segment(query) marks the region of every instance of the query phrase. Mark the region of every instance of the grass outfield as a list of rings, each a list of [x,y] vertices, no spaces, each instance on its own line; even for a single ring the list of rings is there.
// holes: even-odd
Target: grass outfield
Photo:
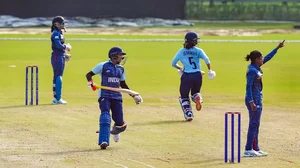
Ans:
[[[203,48],[211,60],[212,66],[217,74],[216,80],[208,80],[205,74],[201,93],[205,103],[202,112],[195,112],[195,119],[191,122],[184,122],[182,112],[177,100],[178,96],[179,77],[175,69],[171,67],[171,61],[174,55],[183,44],[179,42],[112,42],[90,41],[69,41],[72,45],[72,60],[66,63],[66,67],[63,79],[63,98],[68,101],[68,105],[62,106],[50,105],[52,98],[52,70],[50,62],[50,41],[0,41],[0,70],[2,78],[0,85],[0,125],[1,131],[0,146],[1,150],[0,159],[0,167],[101,167],[105,168],[124,167],[215,167],[229,167],[223,162],[224,116],[224,111],[242,111],[242,150],[245,144],[247,130],[248,114],[244,105],[246,62],[244,58],[251,50],[260,49],[265,55],[275,47],[278,43],[200,43],[199,47]],[[287,43],[270,62],[263,66],[264,76],[264,108],[260,132],[260,147],[269,153],[269,157],[259,158],[242,158],[242,162],[234,167],[252,167],[257,164],[263,167],[300,167],[299,157],[300,137],[299,130],[300,108],[300,83],[298,49],[298,43]],[[124,95],[124,107],[125,119],[128,124],[128,130],[121,135],[121,142],[117,143],[112,142],[109,148],[105,152],[98,149],[96,132],[98,128],[99,112],[97,102],[97,93],[88,90],[85,74],[93,68],[99,62],[106,61],[108,49],[116,45],[121,46],[128,54],[128,60],[125,66],[127,77],[127,82],[130,88],[140,93],[144,99],[144,103],[140,105],[135,105],[131,97]],[[25,73],[26,65],[39,65],[39,76],[40,106],[24,107]],[[298,34],[276,34],[257,37],[246,37],[242,39],[268,39],[272,40],[291,39],[297,39]],[[0,35],[0,37],[50,37],[47,35]],[[104,36],[70,35],[66,34],[66,38],[71,37],[102,37]],[[131,38],[160,38],[160,36],[132,36]],[[130,38],[127,36],[106,36],[106,38]],[[225,36],[216,39],[235,39],[241,37],[233,37]],[[183,39],[179,35],[166,38],[174,38]],[[203,71],[208,71],[202,60]],[[99,83],[99,77],[94,77],[95,82]],[[217,37],[206,37],[211,40]]]

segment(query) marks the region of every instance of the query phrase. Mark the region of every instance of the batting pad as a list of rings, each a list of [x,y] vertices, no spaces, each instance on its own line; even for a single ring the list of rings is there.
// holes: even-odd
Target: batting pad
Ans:
[[[181,106],[184,113],[185,113],[192,110],[191,107],[189,98],[179,98],[179,102]]]
[[[99,146],[102,142],[107,142],[109,145],[110,133],[110,128],[111,120],[110,113],[108,112],[102,112],[100,116],[100,122],[99,127],[100,125],[100,130],[98,142]]]

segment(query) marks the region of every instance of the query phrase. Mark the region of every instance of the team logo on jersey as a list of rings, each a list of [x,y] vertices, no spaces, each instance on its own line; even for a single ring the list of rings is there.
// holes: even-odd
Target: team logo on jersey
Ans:
[[[108,82],[113,83],[119,83],[120,79],[121,78],[113,77],[108,77]]]
[[[109,73],[110,71],[111,70],[106,70],[106,73]]]
[[[257,79],[261,79],[263,74],[259,71],[257,73]]]

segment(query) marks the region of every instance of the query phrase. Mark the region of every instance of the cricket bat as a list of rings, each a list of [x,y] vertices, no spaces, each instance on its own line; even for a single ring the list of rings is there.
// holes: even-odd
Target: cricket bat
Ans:
[[[114,91],[118,92],[125,93],[133,95],[139,95],[139,93],[128,89],[116,88],[104,86],[100,86],[96,85],[97,90],[98,89],[102,89]]]

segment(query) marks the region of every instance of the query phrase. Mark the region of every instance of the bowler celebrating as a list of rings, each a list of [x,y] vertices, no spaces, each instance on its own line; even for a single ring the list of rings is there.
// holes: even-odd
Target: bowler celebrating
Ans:
[[[246,89],[245,103],[247,108],[249,112],[249,125],[248,129],[247,140],[245,148],[244,157],[268,156],[268,153],[261,150],[258,145],[258,138],[260,122],[261,115],[263,106],[262,105],[262,79],[263,73],[260,67],[271,59],[277,53],[278,49],[284,47],[284,40],[273,50],[267,55],[268,56],[263,57],[261,52],[256,50],[253,51],[245,57],[246,61],[252,60],[250,61],[252,62],[248,65],[248,69],[246,75],[247,80]]]

